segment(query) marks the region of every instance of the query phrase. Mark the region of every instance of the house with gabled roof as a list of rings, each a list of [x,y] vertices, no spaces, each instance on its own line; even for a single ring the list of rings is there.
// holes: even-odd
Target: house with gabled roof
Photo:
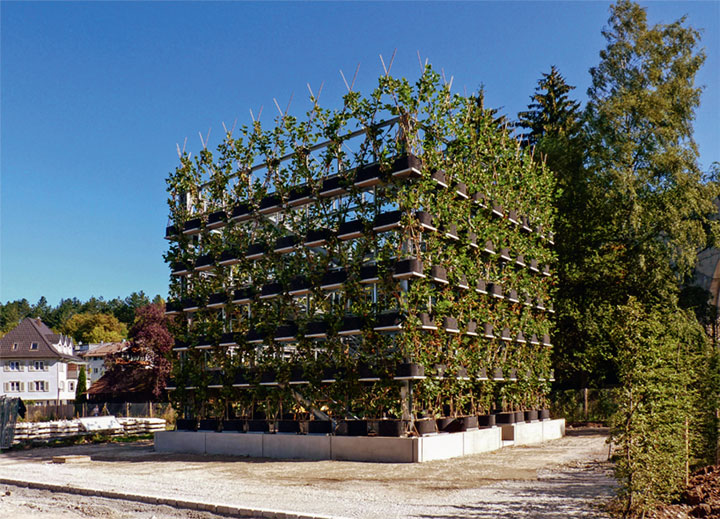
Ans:
[[[74,401],[79,368],[86,361],[72,354],[74,345],[72,338],[54,332],[38,318],[25,318],[13,329],[0,339],[0,395],[15,397],[41,404],[65,404]]]
[[[116,354],[125,350],[130,346],[127,341],[116,342],[95,344],[89,344],[87,350],[80,352],[76,354],[88,362],[87,373],[88,389],[104,375],[106,371],[105,361],[108,356]]]

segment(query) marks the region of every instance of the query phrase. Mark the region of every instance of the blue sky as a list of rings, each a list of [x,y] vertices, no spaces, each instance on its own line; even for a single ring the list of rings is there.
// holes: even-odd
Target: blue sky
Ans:
[[[163,238],[167,217],[165,178],[177,163],[175,145],[188,139],[187,149],[196,153],[201,147],[198,132],[211,132],[212,147],[223,134],[222,124],[249,124],[251,108],[268,125],[276,115],[273,97],[284,107],[294,93],[290,112],[300,117],[308,107],[307,82],[316,90],[324,82],[321,105],[335,107],[345,90],[339,70],[351,77],[360,63],[356,89],[370,92],[382,70],[379,53],[387,59],[398,49],[391,73],[413,79],[419,74],[418,53],[454,79],[454,90],[472,92],[485,85],[487,103],[512,116],[527,105],[541,74],[555,64],[575,89],[575,97],[583,102],[589,82],[588,68],[598,64],[609,2],[369,2],[341,3],[221,2],[217,3],[11,2],[0,2],[0,154],[0,302],[22,298],[35,302],[44,294],[53,305],[62,297],[123,297],[136,290],[166,296],[169,273],[162,257],[167,245]],[[695,127],[703,168],[720,159],[720,2],[645,2],[651,23],[670,22],[686,14],[690,25],[704,29],[703,42],[708,58],[697,82],[706,86]]]

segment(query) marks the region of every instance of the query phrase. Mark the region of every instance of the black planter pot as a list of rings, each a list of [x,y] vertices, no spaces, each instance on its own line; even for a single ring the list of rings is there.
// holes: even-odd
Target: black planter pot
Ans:
[[[240,262],[240,258],[243,257],[243,252],[239,251],[237,247],[232,247],[223,251],[220,255],[218,259],[217,264],[221,266],[228,266],[236,264]]]
[[[453,317],[443,317],[443,328],[447,333],[451,333],[455,334],[460,333],[459,327],[458,326],[457,319]]]
[[[282,254],[291,252],[296,249],[299,242],[298,236],[290,235],[279,238],[276,242],[274,248],[274,253]]]
[[[171,264],[171,271],[172,275],[179,276],[186,275],[190,273],[191,271],[185,263],[180,262],[176,262]]]
[[[432,372],[433,370],[432,376],[435,378],[440,379],[444,379],[447,371],[447,365],[445,364],[434,364],[433,367]]]
[[[393,278],[398,279],[406,279],[414,277],[424,277],[423,270],[423,264],[421,260],[414,258],[396,261],[393,271]]]
[[[300,422],[295,420],[278,420],[276,423],[276,432],[281,433],[291,433],[300,434]]]
[[[307,375],[305,375],[304,369],[300,366],[296,366],[291,368],[291,372],[289,382],[290,385],[298,385],[305,384],[309,383]]]
[[[323,338],[327,336],[328,327],[326,321],[312,321],[307,324],[305,330],[304,334],[306,338]]]
[[[524,411],[524,420],[527,422],[537,421],[538,419],[538,411],[536,410],[528,410]]]
[[[177,315],[182,312],[182,307],[178,301],[167,301],[165,308],[165,316]]]
[[[527,266],[525,260],[524,255],[518,255],[515,261],[515,265],[518,267],[523,268]]]
[[[208,216],[208,220],[206,226],[207,229],[217,229],[225,226],[227,218],[226,212],[224,210],[220,210],[212,213]]]
[[[475,232],[469,231],[468,230],[466,237],[466,241],[469,247],[476,249],[478,248],[477,238],[477,234]]]
[[[261,372],[260,377],[260,385],[273,386],[278,385],[277,376],[277,370],[270,368],[266,368]]]
[[[357,187],[362,188],[374,186],[381,182],[381,178],[380,167],[378,163],[363,166],[357,170],[353,183]]]
[[[276,329],[275,336],[275,340],[279,342],[285,342],[294,341],[298,333],[298,326],[293,323],[288,324],[284,324],[280,326]]]
[[[196,234],[201,231],[202,219],[200,218],[194,218],[185,222],[183,229],[183,234]]]
[[[478,428],[487,428],[492,427],[496,425],[496,415],[490,414],[485,415],[480,415],[477,417],[478,421]]]
[[[250,260],[257,259],[261,258],[265,254],[266,250],[266,245],[263,243],[254,243],[249,245],[244,255],[246,259]]]
[[[402,363],[397,366],[396,371],[394,378],[396,380],[420,380],[425,378],[424,366],[420,364],[414,363]]]
[[[511,332],[509,328],[506,327],[502,329],[501,336],[501,340],[504,341],[509,342],[513,340]]]
[[[252,210],[249,204],[245,203],[237,203],[233,208],[231,215],[231,220],[238,222],[246,221],[250,219],[252,214]]]
[[[472,199],[474,203],[478,206],[482,208],[487,208],[487,197],[484,193],[480,192],[476,192],[472,195]]]
[[[378,370],[366,363],[361,363],[358,367],[358,381],[363,382],[378,382],[381,378],[378,372]]]
[[[520,225],[520,221],[517,210],[511,210],[507,212],[508,221],[514,225]]]
[[[505,262],[512,262],[512,259],[509,252],[509,248],[506,247],[502,247],[500,251],[500,259]]]
[[[507,296],[508,301],[512,303],[518,303],[520,302],[517,291],[513,289],[511,290],[510,290]]]
[[[451,223],[446,225],[445,225],[443,229],[444,236],[450,239],[455,240],[459,240],[459,237],[457,229],[457,225],[455,223]]]
[[[192,312],[197,310],[202,307],[202,303],[200,299],[191,297],[189,298],[184,298],[181,302],[182,307],[184,312]]]
[[[458,367],[456,370],[455,376],[457,380],[462,380],[466,381],[470,380],[467,369],[464,367]]]
[[[550,418],[550,413],[549,409],[542,409],[538,411],[538,419],[541,420],[549,420]]]
[[[228,295],[224,292],[219,292],[221,293],[216,293],[209,296],[207,306],[209,308],[220,308],[224,307],[228,300]]]
[[[282,291],[282,285],[277,282],[274,282],[263,285],[261,290],[260,299],[270,299],[279,296]]]
[[[340,376],[339,371],[336,367],[332,366],[327,367],[323,368],[321,382],[326,383],[334,383]]]
[[[456,198],[464,200],[470,199],[467,193],[467,188],[466,184],[462,182],[459,182],[455,184],[454,189]]]
[[[422,168],[422,164],[419,158],[409,153],[394,159],[391,165],[391,172],[393,177],[398,178],[402,178],[410,176],[419,177]]]
[[[503,371],[501,368],[495,368],[493,372],[493,380],[496,381],[504,381],[505,379]]]
[[[492,255],[496,254],[495,247],[492,241],[491,240],[487,240],[484,245],[483,248],[483,252]]]
[[[442,284],[447,284],[449,283],[447,279],[447,274],[446,270],[444,266],[436,265],[431,266],[431,277],[434,282]]]
[[[245,371],[239,370],[235,375],[233,381],[233,387],[250,387],[250,382]]]
[[[420,321],[420,328],[424,330],[431,331],[437,330],[437,326],[436,326],[432,317],[427,313],[420,313],[418,317],[419,317]]]
[[[502,425],[508,424],[512,424],[516,422],[516,414],[513,412],[500,412],[495,414],[494,415],[496,423]]]
[[[422,436],[436,433],[438,431],[437,427],[437,423],[435,419],[430,418],[428,419],[420,419],[415,421],[414,425],[418,435]]]
[[[293,207],[309,203],[312,199],[312,191],[309,185],[302,185],[300,186],[296,186],[292,188],[289,193],[287,205]]]
[[[246,287],[238,289],[233,292],[232,301],[233,304],[247,304],[251,302],[254,296],[254,289],[251,287]]]
[[[309,280],[304,276],[297,276],[291,280],[289,288],[288,293],[293,296],[299,296],[308,294],[311,290]]]
[[[232,346],[238,346],[237,338],[236,334],[232,332],[226,332],[221,335],[218,345],[223,347]]]
[[[489,323],[484,323],[483,326],[483,337],[487,339],[493,339],[495,338],[493,325]]]
[[[254,432],[269,433],[269,426],[268,422],[264,419],[253,419],[251,420],[247,420],[247,428],[248,432]]]
[[[445,173],[442,171],[436,171],[431,174],[431,178],[437,185],[441,187],[446,188],[448,187],[447,179]]]
[[[468,283],[467,276],[464,274],[460,274],[458,278],[457,284],[458,288],[460,288],[464,290],[469,290],[470,288],[469,284]]]
[[[364,223],[360,220],[352,220],[354,221],[345,222],[341,223],[338,229],[337,235],[339,240],[347,240],[360,237],[364,234]]]
[[[277,212],[281,210],[281,197],[277,194],[270,194],[272,195],[267,195],[261,200],[258,211],[261,214],[271,214]]]
[[[373,329],[376,331],[385,332],[392,332],[401,330],[404,319],[398,311],[388,313],[384,313],[377,316]]]
[[[219,427],[219,419],[201,419],[199,425],[198,430],[207,431],[217,431]]]
[[[337,427],[336,432],[337,435],[346,436],[367,436],[367,420],[345,420],[347,421],[340,422]]]
[[[311,420],[306,422],[308,434],[324,434],[326,435],[332,433],[332,422],[328,420]]]
[[[476,321],[472,320],[471,320],[467,322],[465,334],[467,334],[466,335],[475,337],[479,335]]]
[[[478,279],[475,286],[475,291],[478,293],[483,294],[487,294],[487,288],[486,283],[483,279]]]
[[[339,176],[333,176],[335,177],[328,178],[324,180],[321,188],[319,194],[320,197],[330,197],[339,195],[345,193],[344,180]]]
[[[476,429],[478,428],[478,416],[474,415],[466,416],[457,418],[460,422],[460,431],[464,431]]]
[[[197,419],[176,419],[176,429],[180,431],[180,430],[185,431],[196,431],[198,427],[198,423]]]
[[[360,276],[360,282],[366,284],[374,283],[379,281],[378,269],[377,265],[365,265],[360,268],[359,278]]]
[[[377,421],[377,432],[378,436],[391,437],[400,437],[406,435],[407,427],[407,420],[387,419]]]
[[[504,209],[500,203],[496,201],[492,201],[491,205],[492,209],[492,215],[499,218],[503,218],[505,213]]]
[[[223,421],[223,432],[232,432],[245,433],[246,421],[242,419],[231,419]]]
[[[262,343],[267,335],[267,333],[263,331],[256,329],[250,329],[246,335],[246,342],[250,344],[257,344]]]
[[[195,263],[195,271],[206,271],[214,269],[214,258],[212,254],[206,254],[198,257]]]
[[[525,415],[524,411],[516,411],[515,414],[515,422],[517,423],[521,423],[525,421]]]
[[[438,431],[443,432],[456,432],[460,429],[456,429],[455,422],[455,418],[444,417],[436,419],[436,424]]]
[[[373,232],[383,232],[397,228],[400,226],[403,211],[397,210],[389,212],[378,214],[373,221]]]
[[[330,240],[332,236],[332,232],[328,229],[316,229],[308,231],[304,240],[304,245],[307,247],[317,247],[321,246],[325,244]]]
[[[336,270],[334,271],[326,272],[323,277],[321,283],[321,289],[326,290],[335,290],[341,287],[343,283],[347,280],[347,272],[344,270]]]
[[[345,336],[356,335],[360,335],[365,324],[365,322],[363,318],[355,316],[348,316],[343,319],[342,324],[338,332],[338,335]]]
[[[420,225],[423,230],[432,231],[437,231],[437,226],[434,221],[435,217],[429,213],[424,211],[419,211],[416,213],[416,217]]]
[[[177,238],[178,234],[177,228],[174,224],[170,226],[166,227],[166,231],[165,238],[168,239],[173,239]]]
[[[496,283],[491,283],[489,287],[489,292],[490,294],[493,298],[502,299],[504,298],[502,286],[500,284]]]

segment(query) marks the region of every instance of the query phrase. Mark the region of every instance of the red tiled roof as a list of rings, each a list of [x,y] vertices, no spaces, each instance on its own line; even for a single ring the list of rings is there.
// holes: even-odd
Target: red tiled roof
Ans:
[[[117,342],[111,343],[103,344],[95,348],[79,353],[79,356],[83,357],[98,356],[98,357],[116,353],[124,350],[129,346],[129,342]]]
[[[7,359],[18,358],[59,358],[79,362],[85,362],[78,357],[63,353],[54,348],[54,344],[63,340],[63,336],[56,334],[39,319],[31,318],[25,318],[13,329],[0,339],[0,357]],[[36,349],[30,349],[33,343],[37,344]],[[72,339],[64,338],[68,341],[72,344]]]

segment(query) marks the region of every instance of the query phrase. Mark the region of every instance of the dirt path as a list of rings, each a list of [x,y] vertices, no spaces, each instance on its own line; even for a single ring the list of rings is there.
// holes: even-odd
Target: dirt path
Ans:
[[[605,436],[588,431],[585,435],[571,436],[536,446],[507,448],[497,452],[420,464],[384,464],[330,461],[287,461],[215,457],[155,453],[150,443],[92,445],[58,449],[37,449],[7,453],[0,456],[0,477],[58,484],[87,488],[263,509],[286,510],[298,513],[365,518],[413,517],[424,518],[503,518],[519,516],[543,518],[579,517],[598,518],[606,517],[596,506],[613,495],[614,484],[607,463]],[[25,510],[32,517],[186,517],[211,518],[217,516],[203,512],[176,511],[167,507],[8,487],[12,494],[3,497],[0,487],[0,515],[20,519]],[[90,454],[93,461],[83,464],[56,465],[48,462],[51,456],[61,454]]]

